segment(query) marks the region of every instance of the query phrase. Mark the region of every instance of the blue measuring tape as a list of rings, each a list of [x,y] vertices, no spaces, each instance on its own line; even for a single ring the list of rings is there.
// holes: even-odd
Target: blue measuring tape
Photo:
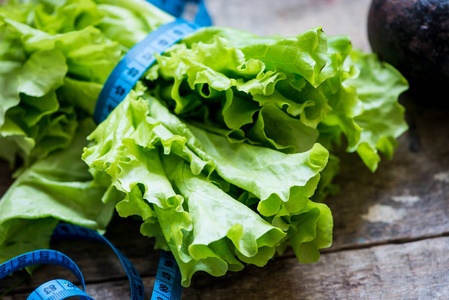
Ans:
[[[57,299],[65,299],[70,297],[77,296],[82,300],[94,300],[94,299],[81,290],[75,285],[68,281],[63,279],[58,279],[56,280],[52,280],[42,285],[35,290],[27,299],[28,300]]]
[[[181,275],[179,269],[175,260],[173,256],[169,253],[164,251],[161,255],[159,262],[158,269],[155,282],[152,296],[151,300],[179,300],[181,297],[183,289],[182,285],[180,284],[181,280]]]
[[[93,117],[94,121],[98,124],[105,120],[112,110],[124,99],[147,69],[157,60],[153,57],[155,53],[162,54],[167,49],[187,35],[197,30],[199,26],[182,19],[176,19],[175,21],[161,26],[147,35],[144,39],[129,50],[113,70],[106,81],[100,94],[97,101]]]
[[[4,278],[10,274],[23,268],[39,264],[51,264],[63,266],[72,272],[79,280],[83,290],[72,284],[67,282],[58,282],[58,280],[53,280],[40,286],[34,291],[30,295],[27,300],[53,299],[50,297],[58,297],[57,299],[63,299],[72,296],[81,296],[83,300],[93,299],[85,293],[85,282],[81,272],[76,264],[67,256],[60,252],[52,250],[38,250],[32,252],[26,253],[10,260],[1,265],[0,266],[0,279]],[[60,296],[67,296],[63,298]]]
[[[29,266],[44,264],[52,264],[64,267],[71,271],[78,279],[82,287],[82,290],[75,285],[63,279],[56,279],[43,284],[33,291],[26,300],[52,300],[63,299],[74,296],[79,296],[83,300],[92,300],[94,299],[85,293],[85,282],[81,272],[77,265],[68,257],[63,253],[53,250],[36,250],[16,257],[0,265],[0,279],[4,278],[14,272]],[[59,224],[55,230],[52,237],[53,240],[68,239],[81,239],[97,241],[110,246],[118,256],[128,276],[130,284],[132,300],[144,300],[144,290],[141,278],[137,271],[130,261],[104,237],[92,230],[79,226],[67,224]]]
[[[203,26],[208,26],[212,25],[212,21],[205,4],[204,0],[173,0],[169,1],[165,0],[147,0],[147,1],[170,14],[176,17],[182,17],[184,12],[186,3],[190,2],[191,3],[196,3],[198,7],[197,8],[197,12],[193,21],[196,24]]]

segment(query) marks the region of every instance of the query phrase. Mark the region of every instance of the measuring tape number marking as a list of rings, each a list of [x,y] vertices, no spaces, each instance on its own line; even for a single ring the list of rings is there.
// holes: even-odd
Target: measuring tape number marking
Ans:
[[[58,279],[56,280],[52,280],[39,286],[26,300],[55,300],[64,299],[75,296],[79,296],[81,300],[95,300],[87,294],[81,290],[75,285],[68,281],[63,279]]]
[[[173,255],[167,252],[163,251],[160,258],[153,292],[151,300],[176,300],[180,299],[182,294],[183,288],[180,284],[181,280],[181,276],[180,272]]]
[[[78,267],[69,257],[62,253],[54,250],[38,250],[36,251],[29,252],[14,258],[0,265],[0,279],[4,278],[9,275],[17,271],[30,266],[44,264],[51,264],[61,266],[71,271],[77,278],[82,286],[83,291],[75,285],[67,281],[55,280],[43,284],[31,293],[27,300],[40,300],[63,299],[73,296],[80,296],[82,300],[94,300],[85,293],[85,282],[82,273]]]

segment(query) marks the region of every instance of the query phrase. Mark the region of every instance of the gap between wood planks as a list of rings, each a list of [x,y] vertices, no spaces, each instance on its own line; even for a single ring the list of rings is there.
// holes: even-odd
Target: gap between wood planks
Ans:
[[[421,257],[420,261],[408,262],[412,272],[411,276],[415,276],[416,282],[402,282],[407,277],[397,279],[397,283],[401,281],[405,286],[398,286],[397,290],[391,289],[385,290],[387,299],[404,299],[403,296],[418,293],[429,296],[435,286],[442,295],[448,291],[443,286],[443,282],[447,276],[440,272],[445,268],[443,264],[435,270],[419,268],[422,260],[426,260],[422,255],[430,247],[435,254],[441,254],[442,246],[448,245],[449,239],[445,236],[432,238],[425,238],[415,244],[411,241],[399,244],[410,244],[404,247],[398,248],[391,244],[370,247],[373,251],[365,249],[337,250],[332,253],[325,253],[327,264],[335,274],[331,274],[318,264],[309,269],[302,266],[289,263],[287,257],[277,262],[272,262],[260,273],[257,267],[252,266],[239,273],[229,272],[226,277],[212,278],[206,274],[201,274],[206,280],[198,286],[192,285],[192,287],[185,290],[185,299],[271,299],[266,297],[268,292],[281,292],[287,296],[281,299],[290,299],[297,292],[301,292],[304,298],[311,299],[318,296],[324,298],[332,296],[331,291],[338,292],[342,297],[350,300],[361,293],[374,292],[387,288],[396,287],[393,283],[384,280],[383,276],[389,274],[390,277],[407,267],[407,259]],[[97,299],[129,299],[129,290],[128,281],[125,277],[96,281],[88,281],[88,292]],[[296,286],[290,286],[290,290],[281,289],[271,282],[268,287],[264,286],[257,289],[253,288],[258,285],[255,275],[259,273],[262,281],[272,277],[281,284],[287,286],[293,273],[305,279],[308,283],[298,281]],[[367,257],[367,261],[353,269],[352,265],[344,275],[339,272],[343,269],[347,270],[347,262],[336,263],[334,271],[328,260],[336,259],[335,253],[353,252],[341,257],[354,258],[355,262],[362,257]],[[394,266],[385,274],[379,268],[390,265],[388,257],[383,255],[384,260],[379,262],[375,259],[376,253],[397,253],[400,259],[396,258]],[[154,275],[142,276],[146,289],[147,299],[154,283]],[[12,293],[5,297],[4,300],[24,299],[26,295],[26,289],[19,292]],[[434,271],[443,276],[430,286],[421,276],[427,278],[432,275]],[[335,278],[328,282],[324,279],[319,279],[312,276],[316,270],[316,276],[325,274],[330,278]],[[240,287],[243,294],[238,294],[238,288],[230,290],[230,286]],[[311,291],[304,290],[300,287],[310,284]],[[321,280],[325,280],[324,284],[330,284],[325,290],[321,284]],[[379,276],[379,283],[371,282],[374,277]],[[414,253],[417,247],[424,252]],[[285,277],[286,282],[279,281]],[[219,298],[211,298],[212,294]],[[336,299],[334,294],[330,299]],[[230,293],[223,294],[224,290]],[[289,258],[292,262],[295,258]]]
[[[381,246],[396,245],[405,244],[427,240],[449,237],[449,231],[441,234],[424,236],[413,238],[407,238],[395,239],[387,241],[379,242],[375,242],[364,244],[355,244],[350,247],[340,247],[336,249],[328,248],[330,249],[324,249],[321,251],[322,255],[334,253],[339,253],[352,251],[363,250],[373,248]],[[103,279],[96,279],[90,280],[86,277],[86,284],[95,284],[119,282],[129,279],[124,275],[111,278]],[[276,260],[288,260],[296,257],[295,256],[290,247],[286,253],[280,256],[275,257]],[[140,274],[142,278],[152,278],[156,276],[156,269],[147,272],[143,272]],[[32,289],[25,288],[20,290],[20,294],[21,293],[33,290]],[[151,250],[158,253],[160,250]],[[111,253],[111,257],[116,254]],[[131,262],[133,259],[131,256]]]
[[[330,248],[321,250],[322,255],[333,253],[338,253],[350,251],[361,250],[368,249],[380,246],[395,245],[405,244],[427,240],[449,237],[449,231],[441,234],[424,236],[413,238],[403,238],[395,239],[379,242],[375,242],[363,244],[355,244],[349,247],[344,246],[334,249]],[[287,252],[280,256],[275,257],[276,260],[285,260],[295,258],[295,256],[290,247]],[[152,277],[156,276],[156,269],[152,272],[141,274],[142,278],[145,277]],[[110,280],[102,281],[103,280],[90,281],[90,283],[97,283],[117,281],[121,279],[115,278],[114,280]],[[123,279],[127,279],[124,276]]]
[[[326,249],[322,249],[320,252],[323,254],[330,253],[336,253],[348,251],[357,250],[367,249],[379,246],[404,244],[416,242],[429,239],[434,239],[438,238],[449,237],[449,232],[445,232],[440,234],[423,236],[406,238],[401,238],[382,241],[368,243],[360,244],[354,244],[350,246],[342,246],[335,249],[330,248]],[[289,253],[276,258],[279,259],[287,259],[295,257],[293,253]]]

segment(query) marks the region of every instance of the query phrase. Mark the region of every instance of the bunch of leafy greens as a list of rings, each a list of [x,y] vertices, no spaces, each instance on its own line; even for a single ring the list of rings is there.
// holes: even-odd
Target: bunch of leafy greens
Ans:
[[[375,56],[354,50],[347,36],[327,37],[320,28],[314,28],[291,38],[264,38],[242,31],[221,27],[203,28],[190,35],[161,55],[123,102],[96,128],[92,120],[96,99],[108,75],[125,52],[149,32],[174,19],[143,0],[102,0],[28,1],[10,0],[0,8],[0,156],[19,168],[16,172],[17,179],[0,201],[0,262],[27,251],[48,246],[51,233],[57,222],[64,221],[104,231],[115,209],[122,217],[139,216],[143,219],[141,233],[156,240],[155,247],[173,252],[180,267],[183,285],[188,286],[195,271],[205,271],[215,276],[242,269],[245,263],[262,266],[277,253],[281,254],[290,245],[301,263],[319,260],[319,249],[330,247],[332,240],[332,214],[322,200],[333,188],[331,181],[338,172],[338,158],[332,154],[336,145],[346,145],[348,151],[357,153],[370,170],[375,170],[380,160],[379,151],[390,159],[397,144],[396,140],[407,128],[397,96],[407,88],[407,82],[393,67],[379,62]]]

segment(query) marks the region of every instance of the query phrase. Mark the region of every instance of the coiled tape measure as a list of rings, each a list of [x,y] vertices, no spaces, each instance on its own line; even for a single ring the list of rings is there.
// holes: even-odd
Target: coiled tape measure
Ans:
[[[110,74],[98,98],[93,117],[97,123],[101,123],[109,114],[127,95],[143,74],[155,62],[154,53],[160,54],[187,35],[195,31],[202,26],[208,26],[212,24],[203,0],[192,0],[198,4],[198,12],[195,20],[196,24],[178,18],[174,22],[163,25],[147,35],[147,37],[129,50]],[[85,291],[85,281],[79,268],[71,259],[62,253],[54,250],[37,250],[16,257],[0,265],[0,279],[4,278],[16,271],[32,265],[45,264],[51,264],[63,266],[75,274],[79,281],[82,289],[66,280],[60,279],[55,279],[41,285],[31,293],[27,300],[57,300],[79,295],[80,300],[94,300]],[[52,239],[56,240],[65,239],[84,239],[96,241],[110,246],[118,256],[129,278],[132,300],[144,300],[144,287],[140,276],[130,261],[104,237],[91,229],[69,224],[59,224],[53,234]],[[179,300],[182,294],[181,275],[175,260],[169,252],[162,252],[158,267],[152,296],[151,300]],[[167,6],[167,1],[161,0],[149,0],[167,11],[167,7],[173,7],[172,13],[177,17],[182,13],[186,0],[174,0]],[[173,2],[179,4],[173,6]]]
[[[68,257],[63,253],[53,250],[36,250],[16,257],[0,265],[0,279],[4,278],[10,274],[26,267],[41,264],[50,264],[62,266],[71,271],[78,279],[82,287],[82,290],[75,285],[63,279],[55,279],[41,285],[31,293],[27,300],[54,300],[63,299],[74,296],[80,296],[80,300],[92,300],[94,299],[85,293],[85,282],[82,273],[76,264]],[[97,241],[109,245],[118,256],[127,273],[130,282],[132,299],[141,300],[144,296],[144,291],[142,281],[139,274],[129,260],[103,236],[90,229],[74,225],[66,224],[59,224],[53,234],[52,239],[84,239]]]
[[[43,284],[34,290],[26,300],[56,300],[63,299],[74,296],[80,296],[80,300],[92,300],[94,299],[85,293],[85,282],[82,274],[76,263],[64,254],[58,251],[52,250],[36,250],[16,257],[0,265],[0,279],[7,277],[10,274],[26,267],[41,264],[50,264],[62,266],[69,270],[76,276],[80,283],[82,290],[68,280],[58,279],[52,280]],[[74,225],[60,223],[53,232],[52,240],[73,239],[80,239],[96,241],[110,246],[118,256],[128,276],[131,289],[131,299],[136,300],[144,300],[144,288],[140,275],[130,261],[114,246],[103,236],[93,230]],[[166,252],[162,252],[155,283],[153,294],[151,299],[158,300],[170,299],[171,300],[180,299],[182,293],[181,276],[175,260],[172,255]]]
[[[26,253],[6,262],[0,266],[0,279],[4,278],[10,274],[26,267],[41,264],[51,264],[63,266],[76,275],[82,286],[83,290],[69,282],[64,280],[52,280],[40,286],[30,294],[27,300],[56,299],[64,299],[73,296],[80,296],[82,300],[89,300],[93,299],[85,293],[85,284],[84,279],[77,265],[67,256],[60,252],[52,250],[39,250],[27,253]]]

